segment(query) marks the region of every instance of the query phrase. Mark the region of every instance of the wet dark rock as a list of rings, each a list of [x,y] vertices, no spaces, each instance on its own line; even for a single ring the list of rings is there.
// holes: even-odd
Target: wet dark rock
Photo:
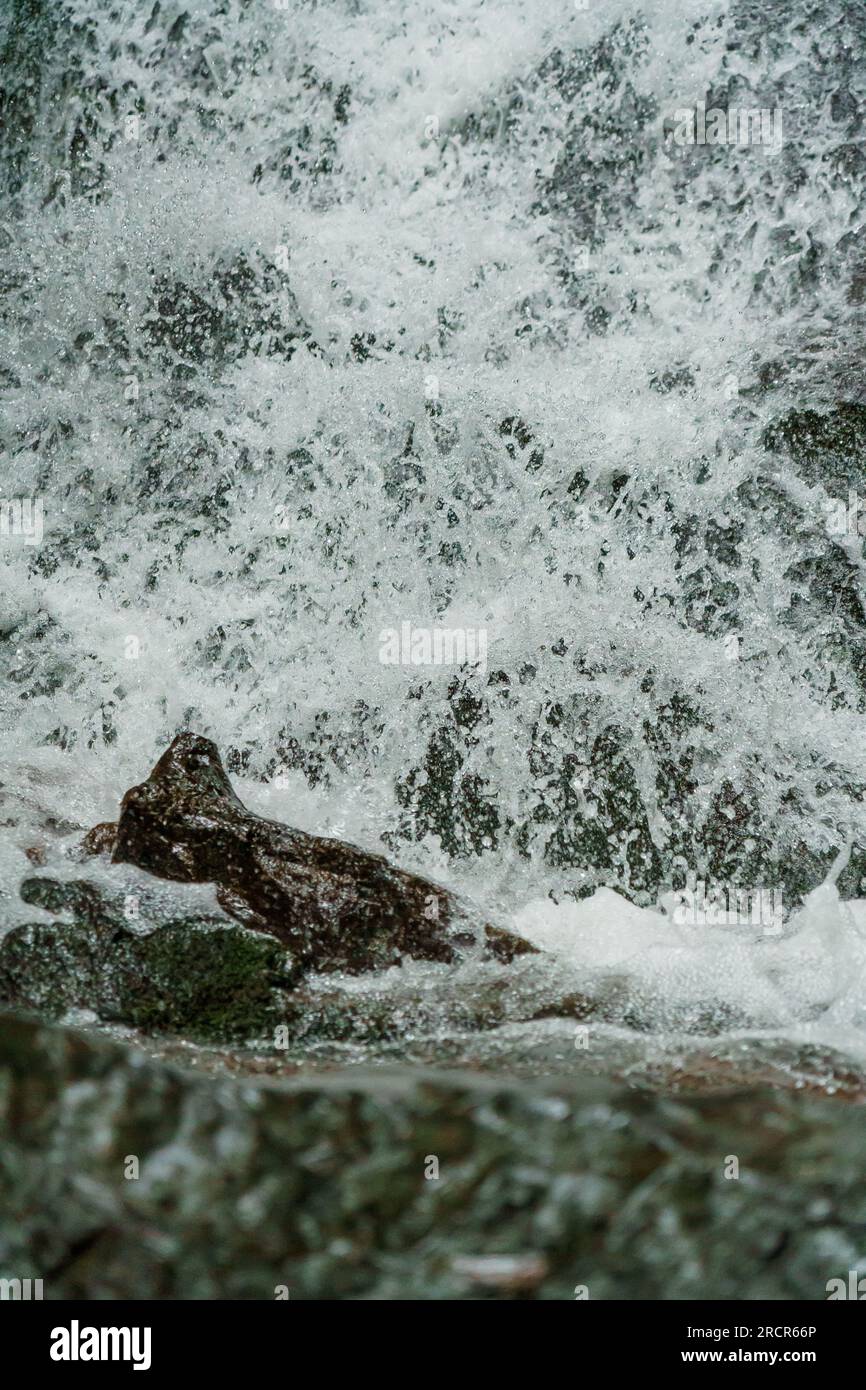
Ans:
[[[538,1017],[586,1017],[598,1006],[590,999],[564,998],[555,972],[545,969],[542,955],[528,956],[505,973],[491,963],[463,978],[449,972],[397,990],[387,982],[353,993],[343,981],[316,987],[305,981],[293,955],[272,935],[250,931],[227,918],[172,914],[146,898],[137,899],[136,917],[127,918],[122,895],[112,895],[88,881],[35,877],[24,881],[19,892],[26,903],[65,920],[16,926],[0,941],[0,1003],[55,1020],[77,1008],[95,1014],[100,1021],[124,1023],[152,1036],[176,1036],[203,1043],[259,1043],[271,1050],[279,1027],[294,1048],[323,1042],[379,1045],[425,1034],[473,1032]]]
[[[87,927],[111,930],[120,926],[123,920],[123,913],[119,903],[111,904],[95,885],[82,880],[62,881],[47,877],[36,877],[22,881],[19,897],[27,904],[41,909],[54,915],[70,914],[76,918],[80,928]]]
[[[284,1019],[283,992],[297,974],[290,955],[274,940],[218,918],[198,916],[169,920],[144,933],[125,920],[118,904],[109,902],[94,885],[84,882],[61,883],[50,879],[31,879],[22,884],[21,896],[29,903],[51,913],[71,915],[72,920],[18,925],[0,941],[0,1002],[55,1019],[74,1009],[88,1010],[104,1022],[120,1022],[149,1032],[172,1033],[203,1042],[239,1042],[263,1037]]]
[[[83,838],[80,846],[85,855],[97,855],[105,853],[109,854],[113,853],[117,835],[117,826],[110,822],[96,824]]]
[[[129,896],[85,881],[35,877],[23,881],[20,894],[25,903],[63,920],[15,926],[0,942],[0,1004],[56,1020],[72,1010],[85,1010],[104,1023],[122,1023],[154,1038],[177,1038],[212,1045],[227,1043],[256,1045],[269,1053],[276,1047],[352,1043],[376,1047],[415,1038],[463,1035],[537,1018],[584,1017],[604,1009],[607,1001],[566,995],[558,973],[541,953],[528,955],[504,971],[492,960],[467,972],[437,971],[410,982],[381,977],[357,990],[345,976],[310,981],[291,952],[269,933],[253,932],[226,917],[208,915],[182,901],[187,890],[173,888],[165,900],[142,892],[136,879],[135,914],[128,915]]]
[[[391,866],[385,858],[340,841],[314,836],[255,815],[246,809],[234,793],[214,743],[192,734],[178,736],[144,782],[124,795],[112,853],[113,862],[130,863],[166,879],[218,885],[218,900],[227,912],[252,929],[272,934],[291,950],[299,965],[320,971],[359,973],[398,964],[405,957],[453,964],[476,950],[503,962],[536,949],[502,928],[475,923],[450,893],[435,884]],[[107,849],[112,838],[106,826],[97,826],[87,835],[88,848]]]

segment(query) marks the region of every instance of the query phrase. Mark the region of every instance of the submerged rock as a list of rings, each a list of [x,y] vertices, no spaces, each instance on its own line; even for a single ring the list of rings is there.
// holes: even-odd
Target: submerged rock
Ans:
[[[284,1018],[281,990],[291,984],[295,971],[291,956],[275,941],[218,918],[186,917],[168,921],[147,932],[136,931],[94,885],[84,882],[61,883],[50,879],[31,879],[21,886],[24,900],[49,912],[71,914],[73,920],[20,925],[0,941],[0,1001],[56,1019],[74,1008],[90,1011],[106,1022],[121,1022],[148,1031],[180,1034],[191,1039],[210,1042],[236,1042],[264,1036]]]
[[[504,962],[536,949],[513,933],[488,925],[477,925],[449,892],[434,883],[394,867],[385,858],[341,841],[314,836],[256,815],[245,808],[232,789],[215,744],[194,734],[181,734],[173,741],[146,781],[125,793],[115,833],[104,824],[93,828],[83,845],[93,853],[111,850],[113,862],[133,864],[165,879],[217,884],[219,904],[246,926],[275,936],[290,949],[300,966],[319,971],[343,971],[354,974],[398,964],[405,957],[451,964],[476,951]]]
[[[401,982],[399,989],[388,979],[357,992],[344,980],[332,989],[319,980],[313,987],[306,983],[286,996],[284,1021],[293,1045],[326,1042],[372,1045],[399,1043],[403,1051],[416,1045],[430,1056],[454,1061],[451,1049],[456,1041],[458,1053],[468,1034],[495,1033],[504,1026],[554,1018],[579,1022],[590,1018],[605,1019],[609,998],[564,993],[555,973],[533,960],[515,964],[513,971],[495,971],[489,967],[459,975],[448,974],[438,981]]]

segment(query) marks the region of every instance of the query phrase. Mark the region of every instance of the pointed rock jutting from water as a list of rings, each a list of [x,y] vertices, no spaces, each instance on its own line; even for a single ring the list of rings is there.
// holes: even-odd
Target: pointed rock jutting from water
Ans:
[[[274,935],[291,950],[297,962],[307,969],[356,973],[393,966],[406,957],[452,964],[476,949],[504,962],[536,949],[516,935],[489,925],[477,925],[451,894],[438,885],[392,866],[385,858],[340,841],[311,835],[254,814],[242,805],[228,779],[214,742],[187,732],[176,737],[144,783],[130,789],[123,798],[118,826],[96,825],[85,838],[84,847],[95,854],[111,850],[113,861],[133,864],[160,877],[187,882],[214,882],[221,906],[246,926]]]

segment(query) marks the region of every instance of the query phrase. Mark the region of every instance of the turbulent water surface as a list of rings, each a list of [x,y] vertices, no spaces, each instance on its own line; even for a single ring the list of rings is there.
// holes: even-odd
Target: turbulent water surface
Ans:
[[[790,4],[437,0],[435,4],[206,0],[191,6],[121,0],[3,0],[2,418],[2,537],[2,923],[40,918],[17,899],[34,848],[57,874],[82,828],[108,818],[181,728],[212,737],[251,808],[304,829],[351,840],[443,882],[541,945],[564,990],[617,991],[621,1003],[601,1030],[623,1065],[709,1032],[724,1056],[769,1055],[781,1036],[807,1049],[819,1074],[826,1048],[866,1061],[866,787],[864,567],[857,488],[864,490],[864,0]],[[572,1018],[502,1026],[481,1039],[406,1023],[410,1053],[487,1061],[572,1067],[586,1041]],[[686,143],[687,112],[766,113],[745,142]],[[442,967],[410,966],[345,990],[443,994]],[[466,660],[428,660],[423,633],[463,633]],[[732,914],[727,893],[739,888],[760,910]],[[95,867],[108,883],[127,884],[119,869]],[[707,913],[701,892],[728,906]]]

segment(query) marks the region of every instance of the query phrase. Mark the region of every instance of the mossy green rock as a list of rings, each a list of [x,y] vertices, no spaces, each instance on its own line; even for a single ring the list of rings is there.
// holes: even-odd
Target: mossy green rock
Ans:
[[[283,1019],[282,992],[293,980],[293,961],[275,940],[214,918],[190,917],[169,921],[146,933],[136,932],[118,919],[89,884],[60,885],[48,880],[32,880],[26,896],[53,911],[72,908],[75,921],[21,925],[9,932],[0,944],[0,1001],[56,1019],[74,1007],[91,1010],[103,1020],[122,1022],[152,1032],[178,1033],[198,1041],[224,1042],[258,1038],[271,1031]]]

